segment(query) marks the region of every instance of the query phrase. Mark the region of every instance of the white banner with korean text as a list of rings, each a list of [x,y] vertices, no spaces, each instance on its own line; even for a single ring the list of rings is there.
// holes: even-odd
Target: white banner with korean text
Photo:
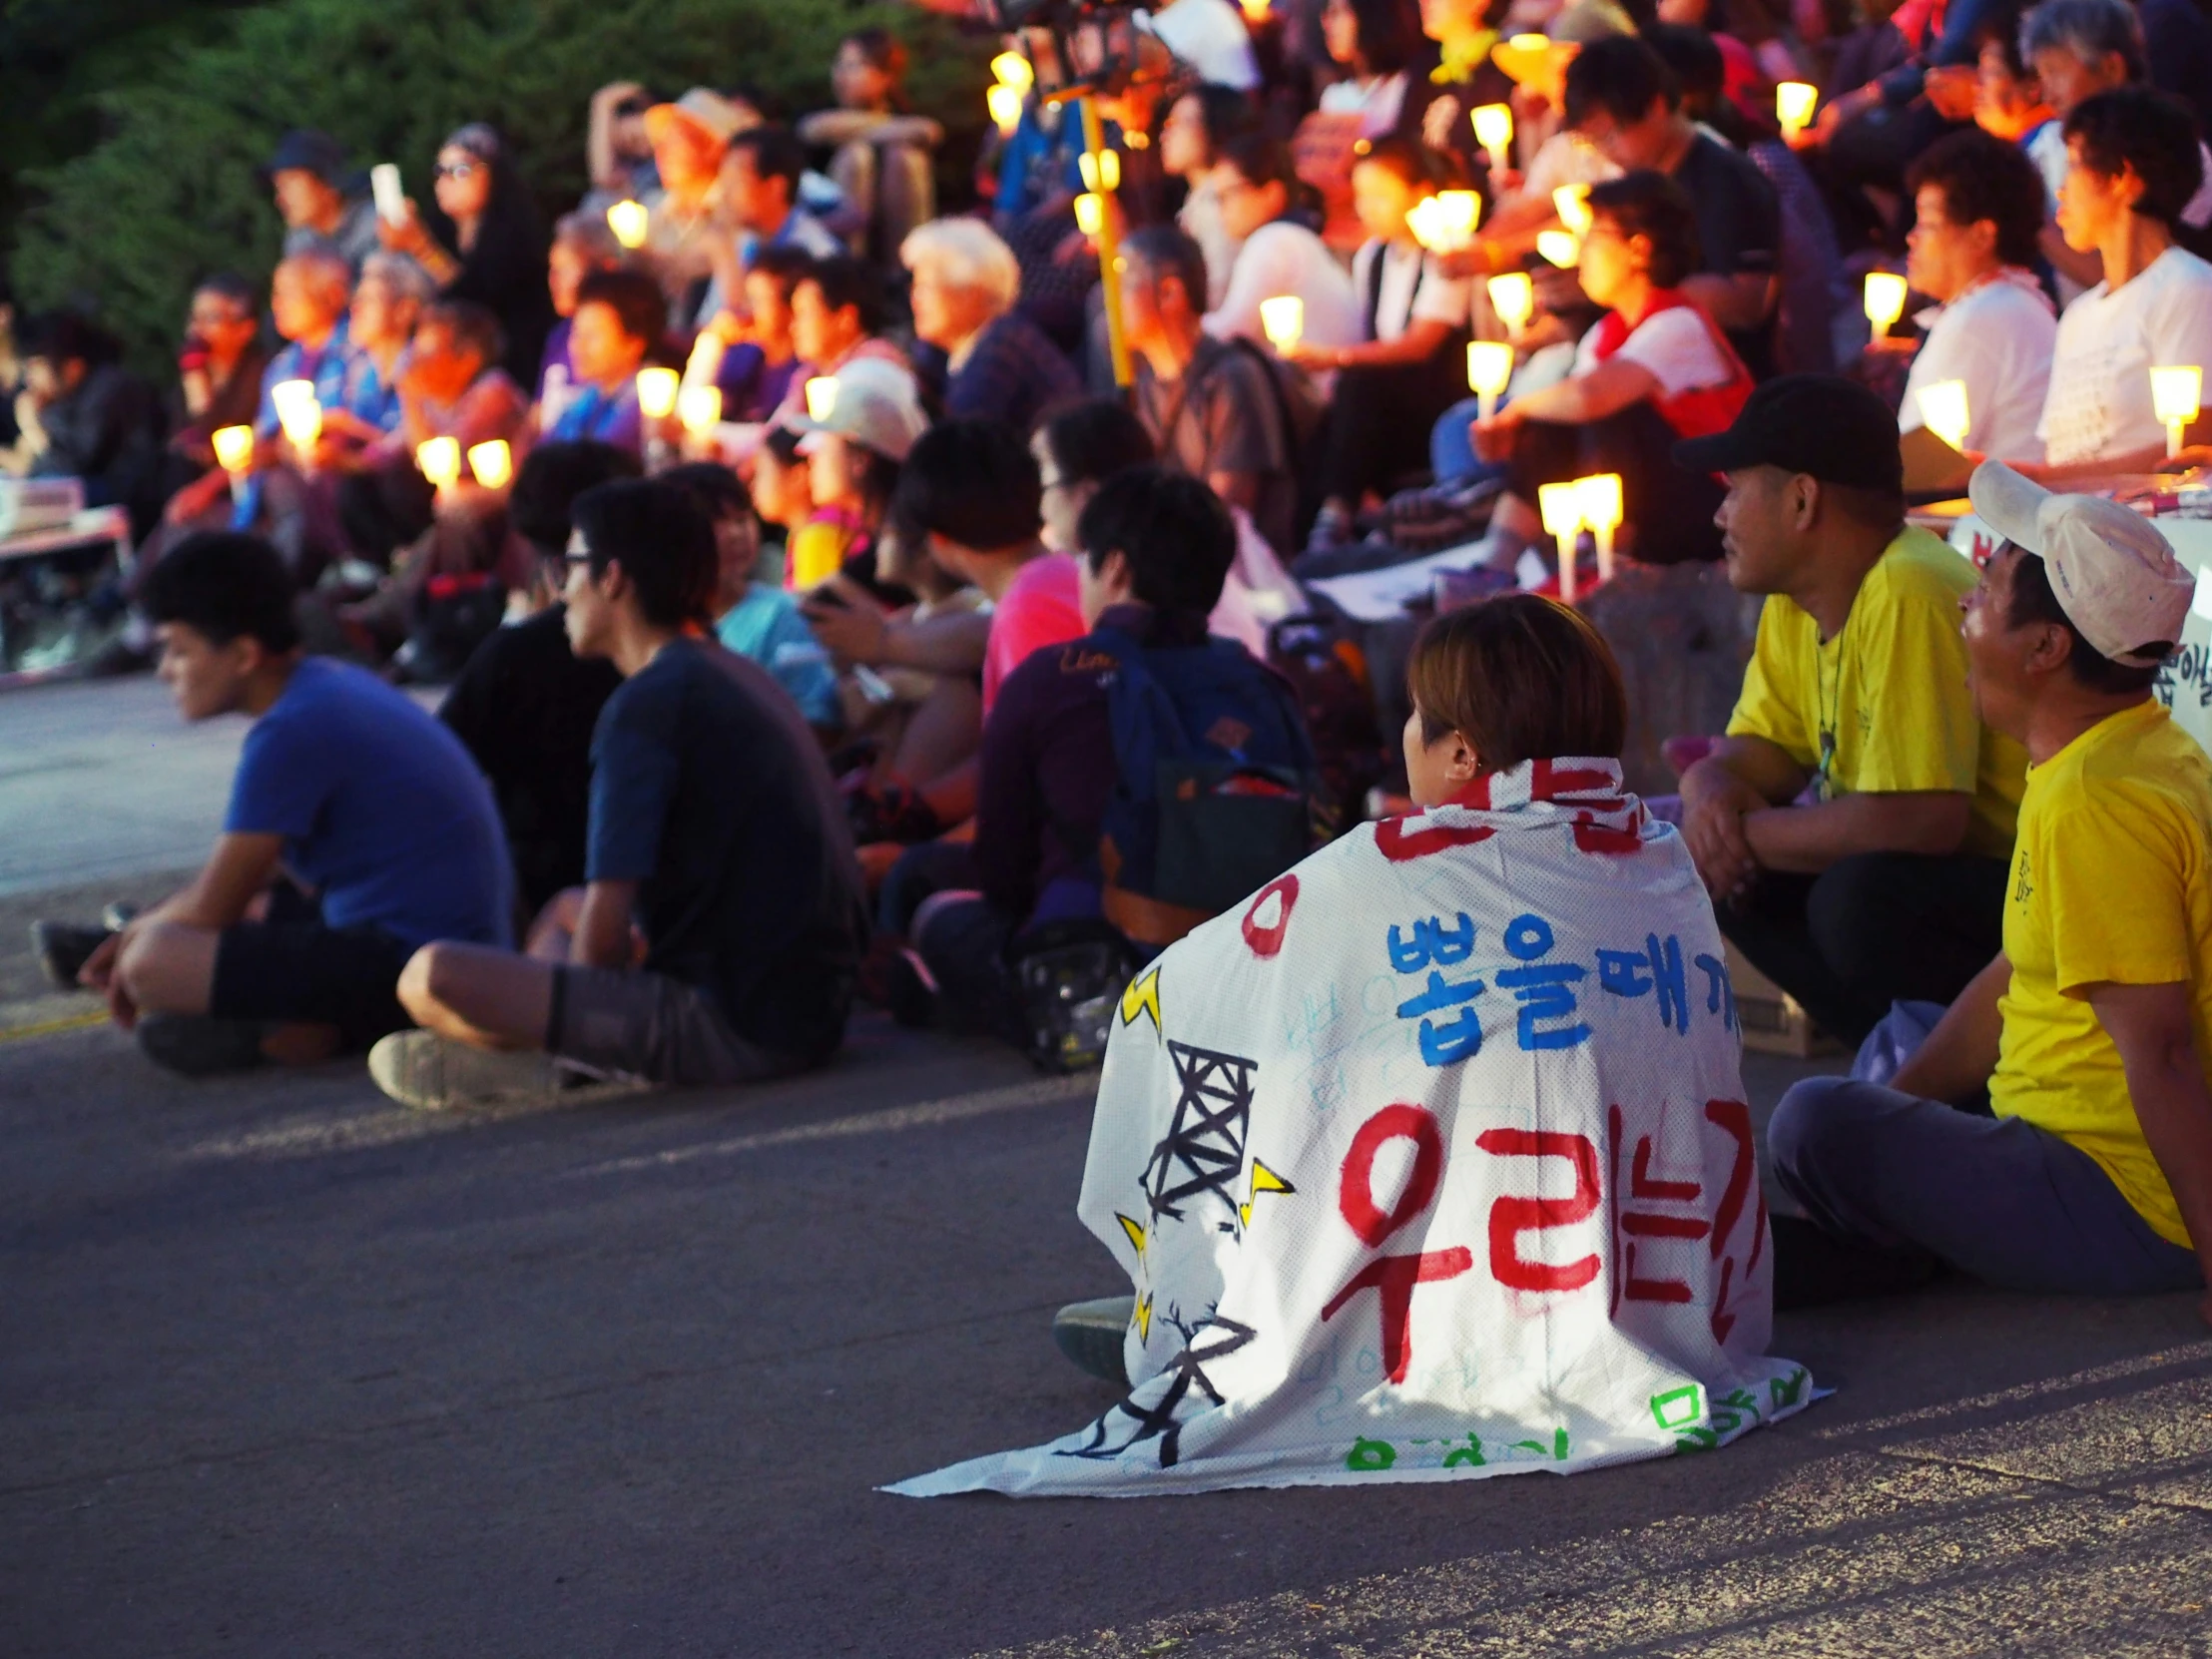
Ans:
[[[888,1488],[899,1493],[1095,1494],[1471,1477],[1536,1468],[1564,1471],[1720,1444],[1810,1402],[1806,1369],[1769,1356],[1772,1254],[1723,949],[1709,903],[1676,830],[1649,818],[1611,761],[1534,762],[1478,782],[1452,804],[1353,831],[1159,956],[1124,994],[1101,1081],[1078,1214],[1128,1271],[1136,1299],[1123,1353],[1132,1390],[1093,1422],[1049,1445],[977,1458]]]

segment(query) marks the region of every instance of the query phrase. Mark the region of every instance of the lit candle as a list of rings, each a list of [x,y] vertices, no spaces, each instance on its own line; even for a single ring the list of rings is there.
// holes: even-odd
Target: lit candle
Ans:
[[[1081,176],[1089,192],[1103,194],[1119,190],[1120,176],[1118,152],[1105,150],[1094,154],[1085,151],[1078,159]]]
[[[1534,303],[1532,278],[1525,273],[1516,272],[1493,276],[1488,279],[1487,290],[1493,309],[1510,330],[1517,333],[1531,317]]]
[[[1074,203],[1074,214],[1078,231],[1086,237],[1096,237],[1101,233],[1104,221],[1104,204],[1102,196],[1087,192],[1076,196]]]
[[[1865,277],[1864,306],[1875,336],[1880,337],[1903,315],[1909,284],[1904,276],[1888,272],[1872,272]]]
[[[1470,388],[1478,394],[1480,418],[1486,421],[1494,417],[1498,397],[1509,383],[1514,365],[1514,349],[1509,343],[1498,341],[1475,340],[1469,343],[1467,350],[1468,379]]]
[[[1812,122],[1819,94],[1816,86],[1800,82],[1783,82],[1776,87],[1776,104],[1778,119],[1786,139],[1803,131]]]
[[[493,439],[472,446],[466,451],[469,468],[479,484],[490,490],[502,489],[511,481],[513,474],[512,454],[509,444],[504,439]]]
[[[640,369],[635,377],[640,413],[653,420],[665,419],[674,411],[681,378],[676,370],[658,364]]]
[[[1588,201],[1590,187],[1586,182],[1559,186],[1552,194],[1555,211],[1566,231],[1579,238],[1587,235],[1593,221]]]
[[[416,463],[424,478],[440,490],[451,487],[458,479],[461,463],[461,454],[457,440],[450,436],[436,436],[424,441],[416,448]]]
[[[1557,539],[1560,600],[1570,605],[1575,604],[1577,592],[1576,550],[1582,521],[1579,486],[1572,481],[1539,485],[1539,512],[1545,532]]]
[[[321,411],[312,382],[304,379],[295,379],[278,383],[271,388],[270,395],[283,433],[296,449],[307,450],[316,442],[321,428]]]
[[[1263,330],[1272,345],[1281,353],[1297,344],[1303,333],[1304,305],[1301,297],[1294,295],[1279,295],[1261,301],[1260,307]]]
[[[1434,196],[1421,198],[1406,214],[1407,227],[1418,244],[1426,251],[1441,253],[1446,234],[1442,221],[1440,206]]]
[[[642,204],[634,200],[625,200],[608,207],[606,218],[610,229],[617,241],[625,250],[634,251],[643,246],[649,234],[650,218],[649,210]]]
[[[834,376],[815,376],[808,380],[804,391],[809,419],[819,424],[828,421],[835,406],[837,394],[837,382]]]
[[[1549,37],[1540,33],[1520,33],[1509,37],[1508,45],[1516,51],[1523,53],[1534,54],[1547,52],[1550,44]]]
[[[1509,152],[1514,130],[1512,111],[1508,105],[1492,104],[1474,108],[1471,118],[1477,141],[1485,150],[1492,172],[1503,172],[1509,167]]]
[[[2201,406],[2203,370],[2200,365],[2151,366],[2150,373],[2155,416],[2168,428],[2168,455],[2177,455],[2184,446],[2186,429],[2198,416]]]
[[[1464,250],[1472,241],[1480,211],[1480,198],[1474,191],[1448,190],[1438,193],[1434,198],[1438,222],[1446,245],[1442,252],[1454,253]]]
[[[1025,96],[1020,89],[1000,82],[989,88],[986,94],[987,112],[1002,138],[1011,137],[1020,124]]]
[[[685,431],[695,438],[702,438],[713,431],[721,417],[723,397],[720,388],[711,384],[685,387],[679,397],[678,414]]]
[[[1594,531],[1600,584],[1611,581],[1614,571],[1614,535],[1623,518],[1622,480],[1619,474],[1603,473],[1575,481],[1578,514]]]
[[[1257,26],[1269,20],[1271,13],[1272,0],[1241,0],[1241,8],[1248,26]]]
[[[1952,447],[1963,450],[1970,421],[1966,386],[1962,380],[1950,379],[1933,383],[1918,390],[1917,399],[1925,425]]]
[[[1025,94],[1034,85],[1034,68],[1022,52],[1006,49],[992,58],[990,66],[996,83],[1013,89],[1020,94]]]
[[[255,447],[255,436],[252,427],[247,425],[234,425],[216,429],[211,435],[212,445],[220,467],[235,478],[250,469]]]
[[[1573,233],[1563,230],[1548,230],[1537,233],[1536,246],[1538,254],[1549,263],[1562,270],[1574,269],[1579,261],[1580,241]]]

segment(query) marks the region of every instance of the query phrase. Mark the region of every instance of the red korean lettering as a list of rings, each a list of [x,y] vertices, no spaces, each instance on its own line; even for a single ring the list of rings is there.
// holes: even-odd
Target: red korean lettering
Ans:
[[[1587,1219],[1597,1211],[1600,1195],[1596,1148],[1587,1136],[1556,1132],[1497,1128],[1482,1132],[1476,1139],[1477,1148],[1500,1157],[1557,1157],[1567,1159],[1575,1173],[1575,1192],[1570,1198],[1502,1197],[1492,1202],[1488,1230],[1492,1278],[1510,1289],[1534,1292],[1572,1291],[1590,1284],[1600,1273],[1600,1259],[1594,1254],[1558,1266],[1522,1256],[1518,1243],[1520,1234],[1571,1226]]]
[[[1361,1126],[1344,1161],[1338,1202],[1345,1221],[1366,1244],[1377,1249],[1430,1205],[1441,1178],[1444,1152],[1441,1131],[1432,1113],[1402,1102],[1382,1108]],[[1381,1299],[1381,1348],[1384,1368],[1391,1382],[1403,1382],[1411,1356],[1408,1312],[1415,1285],[1456,1278],[1472,1269],[1472,1252],[1461,1246],[1438,1251],[1377,1258],[1364,1266],[1326,1305],[1321,1316],[1326,1324],[1363,1290],[1374,1289]],[[1402,1189],[1386,1212],[1377,1203],[1372,1182],[1376,1158],[1385,1145],[1400,1138],[1413,1142],[1413,1158]]]

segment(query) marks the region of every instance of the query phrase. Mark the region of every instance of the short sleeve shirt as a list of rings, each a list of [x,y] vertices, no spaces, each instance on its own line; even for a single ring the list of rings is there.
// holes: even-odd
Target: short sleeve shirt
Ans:
[[[1613,356],[1645,368],[1659,383],[1663,397],[1672,398],[1690,390],[1723,385],[1734,379],[1736,368],[1725,359],[1702,312],[1689,305],[1675,305],[1645,317],[1618,347]],[[1598,328],[1593,327],[1578,343],[1572,374],[1589,374],[1597,365]]]
[[[2167,434],[2154,413],[2149,370],[2154,364],[2212,364],[2212,265],[2179,248],[2169,248],[2115,292],[2101,281],[2070,302],[2058,320],[2045,402],[2037,428],[2050,463],[2097,461],[2160,445]]]
[[[1741,275],[1778,276],[1781,269],[1781,211],[1776,193],[1750,159],[1704,131],[1698,131],[1672,176],[1690,197],[1695,210],[1702,257],[1700,273],[1726,276]],[[1771,366],[1772,319],[1752,329],[1730,332],[1731,342],[1755,374],[1763,374]]]
[[[2083,993],[2097,983],[2190,985],[2198,1055],[2212,1055],[2212,760],[2151,700],[2106,718],[2028,774],[2004,911],[2003,944],[2012,972],[2002,999],[1999,1057],[1989,1090],[1998,1117],[2019,1117],[2065,1140],[2094,1160],[2155,1232],[2184,1249],[2191,1243],[2167,1179],[2144,1139],[2118,1052]]]
[[[992,611],[982,670],[981,697],[983,714],[987,719],[1005,678],[1035,651],[1082,635],[1086,631],[1080,611],[1079,573],[1072,556],[1047,552],[1026,562]]]
[[[2000,858],[2010,851],[2026,763],[2020,746],[1981,726],[1967,684],[1967,664],[1959,630],[1958,600],[1975,584],[1971,565],[1926,529],[1907,528],[1866,576],[1844,627],[1824,642],[1814,618],[1784,594],[1769,595],[1762,611],[1752,658],[1727,734],[1765,738],[1812,772],[1823,801],[1856,794],[1951,792],[1973,797],[1965,851]]]
[[[1204,480],[1218,472],[1254,474],[1262,480],[1254,518],[1266,539],[1280,552],[1288,553],[1298,488],[1291,472],[1291,445],[1268,366],[1244,346],[1203,338],[1180,381],[1161,381],[1142,356],[1135,362],[1137,413],[1154,439],[1164,464]]]

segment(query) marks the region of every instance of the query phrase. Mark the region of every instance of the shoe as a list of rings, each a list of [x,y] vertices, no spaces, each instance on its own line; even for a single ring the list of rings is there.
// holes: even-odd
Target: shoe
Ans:
[[[371,1078],[389,1098],[412,1109],[426,1111],[463,1110],[476,1107],[578,1105],[640,1093],[652,1086],[636,1080],[603,1077],[539,1051],[503,1052],[479,1049],[418,1029],[387,1034],[369,1050],[368,1067]]]
[[[1053,1319],[1053,1339],[1065,1358],[1087,1375],[1124,1388],[1129,1384],[1123,1361],[1125,1335],[1135,1313],[1135,1297],[1121,1296],[1076,1303],[1061,1308]]]
[[[50,920],[36,920],[31,925],[32,944],[42,969],[53,984],[67,990],[83,989],[77,978],[86,961],[117,929],[106,927],[88,927]]]
[[[124,636],[117,636],[82,662],[79,671],[82,677],[90,679],[123,677],[149,671],[155,667],[155,653],[151,648],[136,644]]]
[[[209,1016],[155,1014],[141,1018],[134,1032],[142,1052],[156,1064],[187,1077],[198,1078],[257,1068],[265,1064],[262,1044],[267,1028],[264,1022],[217,1018]]]
[[[124,901],[111,901],[102,912],[102,924],[110,930],[120,932],[142,913],[142,906]]]
[[[884,1001],[895,1022],[903,1028],[920,1030],[932,1029],[936,1021],[938,994],[936,983],[918,952],[909,947],[900,947],[889,961],[884,976]]]

